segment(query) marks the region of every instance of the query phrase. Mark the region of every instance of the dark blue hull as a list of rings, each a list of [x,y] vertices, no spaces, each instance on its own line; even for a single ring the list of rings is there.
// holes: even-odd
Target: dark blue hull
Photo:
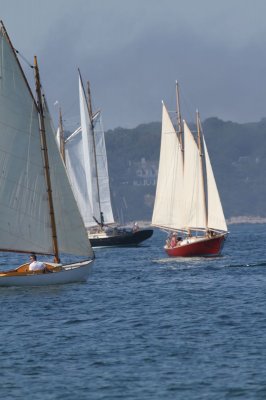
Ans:
[[[123,231],[119,232],[116,234],[112,234],[109,236],[90,239],[90,244],[91,242],[92,247],[123,246],[135,246],[146,240],[151,237],[153,233],[153,229],[141,229],[143,230],[133,231]]]

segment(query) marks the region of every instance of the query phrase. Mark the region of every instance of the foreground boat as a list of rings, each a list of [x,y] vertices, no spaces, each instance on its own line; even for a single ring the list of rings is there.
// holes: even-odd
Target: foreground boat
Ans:
[[[199,118],[199,114],[197,112],[197,144],[185,120],[182,127],[179,105],[178,86],[177,87],[177,112],[178,130],[176,131],[164,103],[163,106],[161,146],[159,168],[155,201],[152,220],[153,225],[170,232],[164,248],[169,257],[217,256],[221,254],[224,242],[228,234],[227,227],[220,199]]]
[[[15,269],[7,271],[0,271],[0,286],[37,286],[54,285],[63,284],[86,281],[92,271],[92,261],[86,261],[77,263],[65,265],[46,263],[45,264],[46,267],[50,272],[43,273],[42,271],[29,271],[29,263],[23,265]]]
[[[79,89],[81,126],[64,141],[61,122],[60,127],[57,134],[58,143],[62,154],[65,159],[67,169],[74,193],[86,228],[88,233],[88,237],[93,247],[104,246],[124,246],[137,245],[151,237],[153,233],[153,229],[140,229],[137,231],[127,228],[121,228],[114,220],[111,199],[105,140],[100,111],[93,113],[92,108],[89,82],[88,85],[88,96],[86,96],[83,83],[79,73]]]
[[[0,286],[35,286],[85,281],[90,274],[94,259],[94,255],[86,234],[85,228],[70,185],[63,162],[57,147],[51,119],[41,86],[37,58],[34,58],[34,67],[37,101],[34,97],[5,28],[1,21],[0,32],[1,41],[0,62],[1,77],[0,94],[0,162],[1,166],[0,189],[0,251],[20,253],[34,253],[39,254],[47,258],[44,262],[46,266],[45,270],[30,271],[29,262],[14,269],[0,272]],[[71,264],[61,263],[59,255],[68,259],[76,260]],[[49,256],[53,256],[53,263],[47,261]]]
[[[215,237],[201,236],[189,238],[189,237],[180,240],[180,242],[173,246],[174,245],[169,244],[164,247],[168,255],[172,257],[184,257],[203,256],[207,257],[208,256],[215,256],[220,255],[222,250],[225,238],[225,234],[216,234]]]

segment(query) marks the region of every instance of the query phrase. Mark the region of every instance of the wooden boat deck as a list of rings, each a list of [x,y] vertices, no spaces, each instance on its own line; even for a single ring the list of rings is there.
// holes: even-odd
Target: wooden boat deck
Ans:
[[[44,264],[46,268],[45,270],[30,271],[29,268],[30,263],[26,263],[13,270],[5,271],[1,271],[0,273],[0,277],[7,276],[20,276],[33,275],[46,273],[53,272],[58,272],[62,270],[62,266],[57,264],[53,264],[45,263]]]

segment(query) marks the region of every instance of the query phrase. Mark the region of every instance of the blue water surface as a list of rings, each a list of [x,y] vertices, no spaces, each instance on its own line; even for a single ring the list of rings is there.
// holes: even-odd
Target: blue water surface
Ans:
[[[93,273],[87,283],[72,284],[39,288],[0,288],[1,309],[0,352],[0,398],[36,400],[61,399],[69,400],[166,399],[266,399],[266,256],[265,251],[266,225],[232,225],[221,258],[170,259],[164,254],[163,247],[166,234],[158,230],[144,245],[133,248],[108,248],[96,249],[96,259]],[[7,262],[4,252],[0,257],[1,267]]]

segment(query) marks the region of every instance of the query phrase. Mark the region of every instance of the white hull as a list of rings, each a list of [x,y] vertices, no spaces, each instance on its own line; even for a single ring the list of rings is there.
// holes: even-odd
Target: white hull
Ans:
[[[17,276],[2,276],[0,271],[0,286],[38,286],[55,285],[86,281],[91,273],[94,260],[91,260],[83,262],[62,266],[62,270],[50,273],[40,274],[28,274]]]

